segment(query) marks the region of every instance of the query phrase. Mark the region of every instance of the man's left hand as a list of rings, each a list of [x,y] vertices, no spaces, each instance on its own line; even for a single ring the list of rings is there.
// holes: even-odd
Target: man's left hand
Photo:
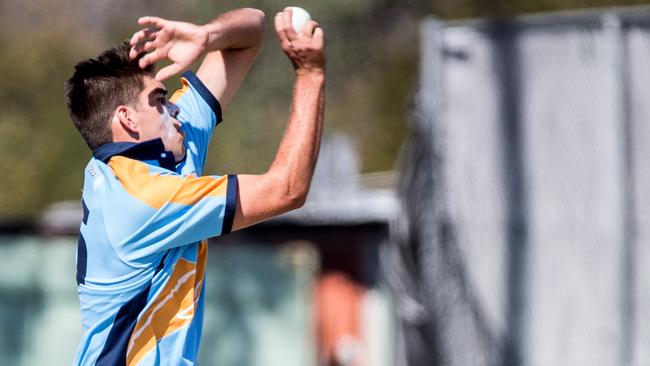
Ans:
[[[139,66],[143,68],[164,59],[172,60],[172,64],[160,69],[155,78],[161,81],[186,70],[205,52],[208,42],[208,33],[205,28],[191,23],[167,20],[162,18],[148,16],[139,19],[137,23],[153,27],[144,29],[135,33],[130,40],[131,47],[130,56],[133,60],[142,52],[149,52],[139,60]]]

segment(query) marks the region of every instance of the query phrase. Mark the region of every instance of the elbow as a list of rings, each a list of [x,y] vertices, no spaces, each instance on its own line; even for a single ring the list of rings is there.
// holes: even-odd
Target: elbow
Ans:
[[[260,25],[261,24],[263,27],[265,20],[265,15],[264,11],[256,8],[249,8],[249,10],[253,15]]]
[[[272,171],[266,174],[268,178],[267,183],[269,193],[273,192],[273,194],[267,195],[275,211],[279,213],[285,213],[303,207],[306,202],[309,190],[309,182],[291,179],[288,174]]]
[[[306,202],[307,198],[307,190],[302,191],[304,192],[298,192],[294,194],[290,194],[286,200],[287,204],[286,208],[288,212],[289,211],[295,210],[300,208],[304,206]]]
[[[263,44],[266,33],[266,17],[263,11],[258,9],[250,8],[250,18],[252,23],[252,27],[255,31],[255,43],[259,48]]]
[[[309,188],[301,185],[297,186],[293,186],[287,183],[284,192],[282,200],[283,211],[287,212],[293,210],[298,209],[304,206],[306,202]]]
[[[265,14],[262,10],[254,8],[246,8],[242,10],[246,12],[246,17],[257,30],[259,34],[263,36],[265,33],[265,28],[266,18]]]

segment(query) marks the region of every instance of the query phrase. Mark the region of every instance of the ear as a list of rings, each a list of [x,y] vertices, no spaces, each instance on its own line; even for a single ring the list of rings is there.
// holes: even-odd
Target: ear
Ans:
[[[135,111],[131,108],[127,106],[121,105],[115,109],[112,121],[112,126],[114,135],[122,133],[128,135],[133,138],[138,138],[139,134],[139,125],[135,117]]]

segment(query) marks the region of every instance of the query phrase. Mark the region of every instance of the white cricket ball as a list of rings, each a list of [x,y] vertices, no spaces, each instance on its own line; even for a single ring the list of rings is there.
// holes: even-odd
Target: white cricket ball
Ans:
[[[292,25],[295,31],[299,33],[302,31],[307,22],[311,21],[311,16],[305,9],[298,7],[293,6],[289,8],[292,10]]]

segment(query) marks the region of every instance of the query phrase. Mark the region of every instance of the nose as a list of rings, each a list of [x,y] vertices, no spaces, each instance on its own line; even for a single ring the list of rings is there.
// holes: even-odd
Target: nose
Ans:
[[[176,119],[180,112],[180,111],[179,107],[173,103],[169,101],[167,101],[166,105],[169,112],[172,117]]]

